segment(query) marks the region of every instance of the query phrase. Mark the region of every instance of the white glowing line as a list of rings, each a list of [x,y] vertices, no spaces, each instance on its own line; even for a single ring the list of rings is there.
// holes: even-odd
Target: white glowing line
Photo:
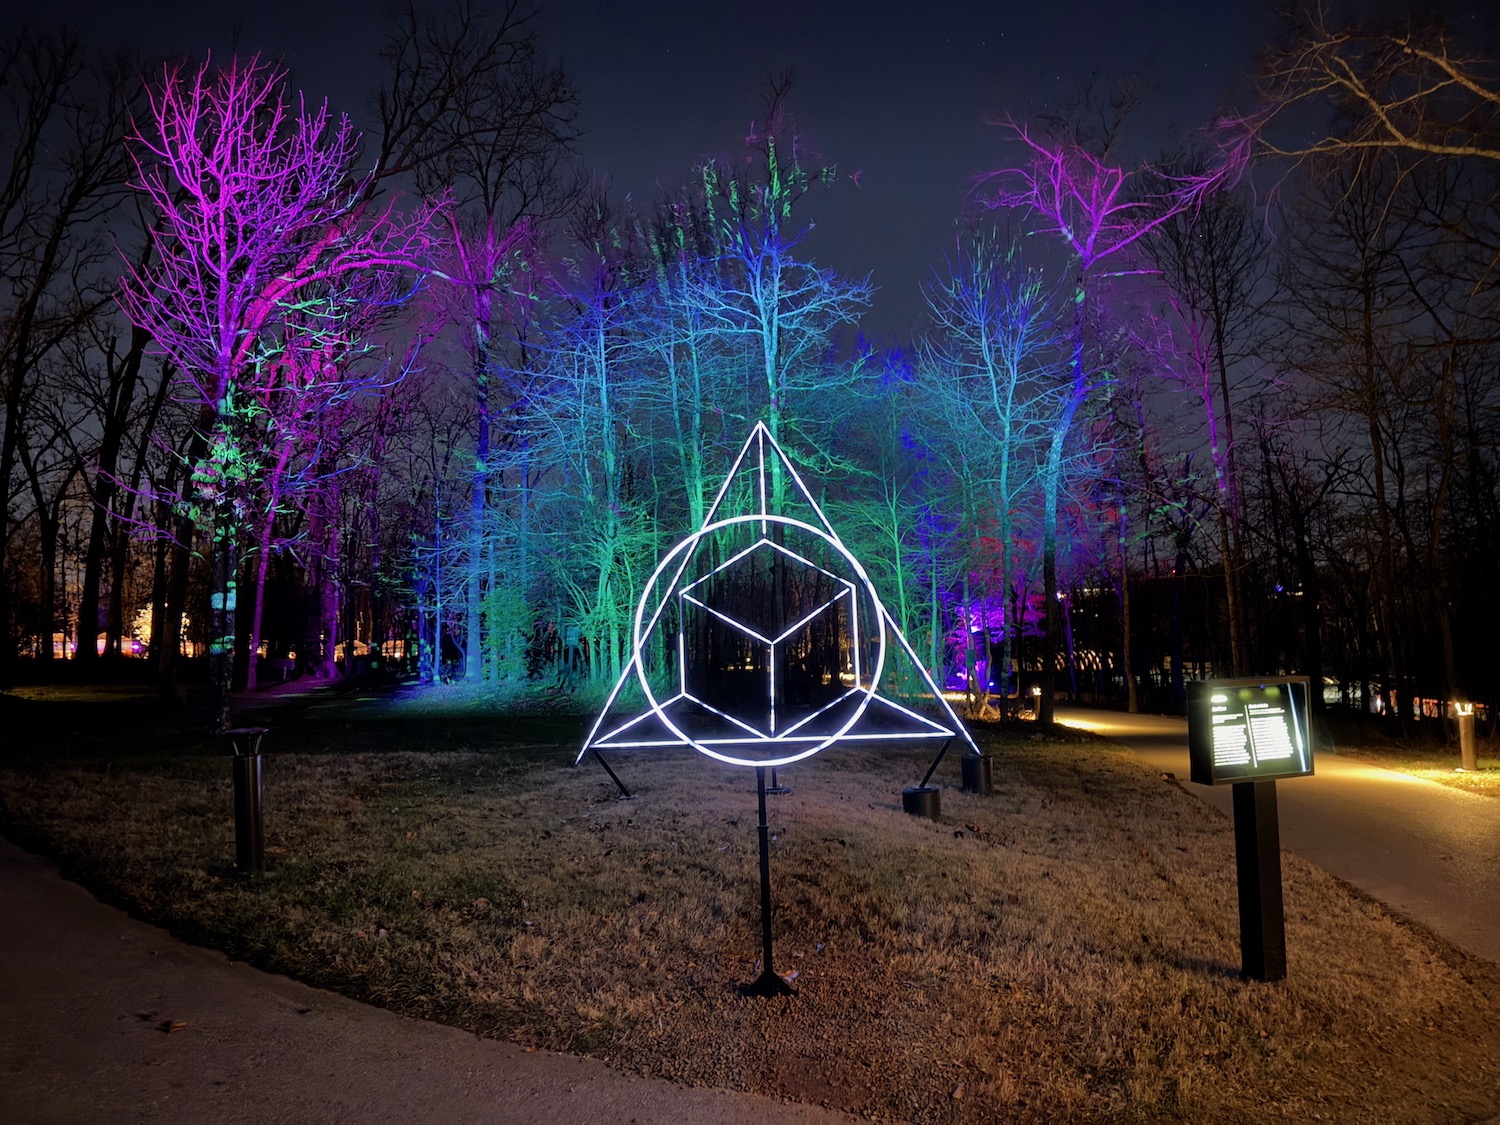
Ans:
[[[848,698],[860,689],[856,687],[851,689],[786,729],[781,737],[791,736],[792,732],[811,721]]]
[[[812,611],[802,619],[790,627],[782,634],[776,638],[774,643],[778,644],[830,607],[847,593],[852,593],[853,587],[845,583],[846,589],[841,591],[827,602]]]
[[[648,711],[639,715],[607,733],[599,736],[597,741],[602,742],[612,739],[623,733],[631,727],[651,717],[652,713]],[[664,707],[669,706],[684,696],[680,694],[662,703]]]
[[[684,623],[679,619],[678,639],[679,659],[679,682],[682,695],[687,693],[685,654],[685,634]]]
[[[890,741],[947,738],[954,737],[953,732],[933,730],[928,731],[860,733],[841,736],[839,742],[866,741]],[[814,742],[822,736],[805,735],[796,737],[753,740],[721,738],[706,738],[698,741],[705,746],[735,746],[752,747],[758,745],[770,746]],[[665,748],[689,746],[699,750],[699,744],[681,740],[658,740],[611,743],[600,747],[604,749]],[[731,764],[744,764],[766,766],[780,766],[805,759],[809,754],[802,753],[793,758],[771,759],[744,761],[715,754],[708,755]]]
[[[671,592],[690,563],[692,552],[687,552],[684,556],[682,563],[667,588],[668,592],[664,595],[659,603],[650,623],[647,628],[647,634],[654,628],[661,615],[665,610],[671,599]],[[649,596],[653,587],[649,582],[642,596],[641,606]],[[653,575],[653,583],[657,575]]]
[[[938,689],[927,670],[915,653],[910,644],[892,619],[891,630],[904,649],[915,668],[955,727],[957,732],[977,754],[981,753],[970,733],[960,720],[947,699]],[[878,611],[884,617],[890,617],[884,605],[877,600]]]
[[[758,480],[760,503],[760,511],[762,516],[767,514],[765,479],[765,460],[764,437],[761,424],[757,422],[757,428],[751,436],[756,440],[759,455]],[[767,528],[766,520],[762,519],[761,524],[762,534],[766,534]]]
[[[763,546],[768,547],[834,580],[852,588],[852,583],[843,577],[820,566],[804,556],[767,538],[763,537],[726,560],[702,578],[684,587],[682,593],[707,581],[714,576]],[[768,517],[761,521],[773,520],[779,517]],[[752,515],[751,519],[760,518]]]
[[[698,705],[745,730],[758,740],[767,741],[772,741],[766,734],[732,715],[718,709],[699,698],[690,694],[685,694],[685,697]],[[662,706],[670,706],[670,702]],[[744,740],[729,740],[738,742]]]
[[[638,661],[638,648],[622,671],[604,706],[601,710],[575,760],[575,766],[579,763],[587,752],[594,740],[595,736],[624,684],[632,666]]]
[[[715,514],[736,474],[758,431],[763,427],[763,423],[757,423],[754,429],[734,461],[704,519],[705,526],[714,521]]]
[[[852,664],[855,685],[858,685],[860,680],[860,650],[858,620],[859,616],[858,598],[851,598],[850,610],[851,616],[851,627],[853,643],[852,652]],[[880,604],[877,599],[876,606]]]
[[[842,542],[817,503],[812,497],[792,462],[772,439],[772,444],[783,463],[789,471],[799,490],[817,515],[830,537],[839,548],[843,548]]]
[[[768,663],[769,675],[769,723],[771,734],[775,735],[775,677],[776,655],[773,646]]]
[[[888,696],[883,695],[877,698],[880,703],[900,711],[939,732],[950,736],[957,735],[957,731],[943,727],[932,719],[906,707]]]
[[[754,637],[758,640],[769,645],[775,643],[737,620],[709,606],[684,592],[679,595],[683,600],[693,603],[709,613],[719,618],[737,630]]]
[[[762,538],[740,551],[715,568],[702,578],[695,581],[684,587],[680,593],[684,593],[706,582],[721,571],[765,545],[774,547],[775,545],[768,539]]]
[[[764,542],[773,549],[803,564],[807,567],[823,574],[836,581],[852,587],[848,580],[820,566],[804,556],[766,538]]]
[[[615,747],[686,745],[727,764],[764,767],[788,765],[804,759],[838,741],[894,741],[899,739],[953,737],[953,732],[876,693],[885,666],[887,625],[896,636],[920,676],[964,740],[978,753],[977,745],[894,622],[864,568],[843,543],[812,496],[794,465],[771,437],[763,422],[757,422],[724,480],[700,528],[669,551],[652,574],[636,610],[633,637],[635,651],[590,732],[578,761],[586,754],[633,666],[651,710],[678,740],[610,744]],[[854,640],[853,662],[855,687],[784,732],[770,737],[686,693],[685,646],[683,632],[679,629],[679,661],[683,692],[664,703],[655,699],[640,656],[644,640],[658,622],[690,561],[694,549],[707,535],[739,523],[760,522],[763,535],[771,521],[803,530],[827,541],[852,568],[875,608],[876,656],[868,686],[862,684],[859,636],[859,606],[853,583],[772,542],[768,545],[843,584],[850,593],[851,630]],[[755,760],[720,753],[709,747],[747,745],[744,739],[692,739],[682,732],[663,709],[684,696],[755,735],[755,744],[812,743],[807,749],[778,758]],[[811,507],[822,528],[792,517],[772,516],[764,511],[765,441],[790,474],[799,492]],[[757,443],[761,513],[716,520],[717,513],[753,441]],[[932,732],[849,734],[876,698],[932,727]],[[857,692],[863,696],[851,717],[832,735],[793,736],[792,732]],[[677,556],[683,557],[647,625],[644,620],[652,592]],[[764,641],[759,635],[696,600],[689,598],[739,629]],[[822,612],[842,596],[842,592],[816,612]],[[774,642],[773,646],[771,672],[774,678]],[[631,723],[611,734],[622,733]]]
[[[638,605],[635,617],[633,641],[637,656],[634,662],[638,678],[649,705],[658,715],[664,726],[686,744],[728,764],[751,766],[784,765],[809,757],[836,741],[852,729],[862,716],[878,684],[885,660],[885,617],[877,614],[879,637],[878,659],[868,688],[861,688],[864,698],[842,727],[807,749],[787,758],[770,760],[736,758],[711,751],[705,744],[687,736],[663,710],[652,689],[639,656],[650,628],[644,625],[649,593]],[[675,546],[660,562],[644,588],[652,591],[678,555],[688,555],[706,536],[732,526],[765,520],[800,529],[825,540],[844,558],[864,586],[875,606],[881,605],[873,583],[858,560],[835,537],[804,521],[789,517],[746,515],[707,522],[694,533]]]

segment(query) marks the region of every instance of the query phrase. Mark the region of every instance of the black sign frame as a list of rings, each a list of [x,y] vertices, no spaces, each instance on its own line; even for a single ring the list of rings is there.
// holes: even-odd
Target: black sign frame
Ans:
[[[1193,782],[1213,786],[1314,775],[1314,765],[1309,716],[1312,684],[1307,676],[1280,676],[1276,677],[1241,677],[1188,682],[1187,687],[1189,735],[1190,777]],[[1263,749],[1275,747],[1263,760],[1257,750],[1257,741]],[[1225,760],[1244,756],[1242,761]]]

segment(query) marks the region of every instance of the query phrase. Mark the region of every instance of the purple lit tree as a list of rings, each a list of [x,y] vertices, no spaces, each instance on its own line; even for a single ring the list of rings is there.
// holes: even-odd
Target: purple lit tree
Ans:
[[[1243,164],[1229,161],[1195,175],[1178,178],[1165,177],[1149,167],[1127,169],[1110,162],[1107,142],[1101,155],[1069,136],[1041,134],[1009,120],[1003,124],[1010,137],[1023,147],[1024,161],[986,177],[996,187],[990,205],[1016,212],[1036,222],[1039,232],[1059,238],[1072,257],[1074,314],[1070,335],[1067,383],[1048,443],[1042,475],[1044,509],[1042,529],[1043,574],[1046,615],[1043,689],[1039,719],[1051,723],[1054,713],[1053,680],[1059,626],[1057,568],[1058,511],[1065,449],[1077,413],[1093,389],[1109,379],[1109,371],[1090,361],[1088,331],[1098,286],[1110,278],[1143,272],[1132,260],[1131,251],[1148,235],[1175,216],[1198,205],[1205,196],[1236,179]]]
[[[364,478],[379,471],[378,447],[389,410],[382,393],[402,379],[424,340],[419,333],[408,346],[406,363],[392,363],[388,350],[378,342],[409,287],[394,270],[368,271],[307,292],[296,306],[283,309],[275,327],[280,336],[248,392],[247,420],[256,446],[263,451],[260,474],[247,494],[252,520],[254,563],[246,687],[254,688],[268,570],[273,553],[286,545],[273,534],[278,520],[287,517],[294,506],[313,509],[313,539],[321,539],[313,549],[322,565],[336,557],[337,546],[325,533],[336,521],[322,518],[323,495],[308,504],[309,494],[344,493],[353,478]],[[319,674],[334,675],[333,642],[339,631],[333,614],[320,612],[318,634],[329,642],[314,656]],[[378,515],[378,506],[371,504],[361,508]],[[346,647],[353,640],[344,629]]]
[[[347,119],[334,120],[328,109],[291,101],[285,71],[254,58],[192,69],[169,65],[148,91],[147,108],[135,125],[130,148],[138,170],[134,185],[158,220],[158,257],[144,264],[127,264],[119,300],[135,324],[147,330],[176,365],[199,414],[198,429],[205,452],[195,459],[183,501],[190,513],[209,522],[212,540],[210,656],[215,726],[229,726],[238,575],[247,522],[251,519],[250,481],[264,469],[252,433],[255,387],[270,376],[289,341],[277,328],[290,309],[339,290],[361,275],[419,267],[425,259],[427,214],[405,219],[390,206],[369,205],[367,187],[353,173],[358,138]]]

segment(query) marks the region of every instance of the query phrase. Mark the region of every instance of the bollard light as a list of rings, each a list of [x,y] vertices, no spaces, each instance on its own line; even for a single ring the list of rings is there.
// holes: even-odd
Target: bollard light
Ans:
[[[1473,702],[1454,701],[1453,706],[1457,720],[1461,758],[1461,768],[1465,771],[1477,770],[1477,752],[1475,738],[1475,711]]]

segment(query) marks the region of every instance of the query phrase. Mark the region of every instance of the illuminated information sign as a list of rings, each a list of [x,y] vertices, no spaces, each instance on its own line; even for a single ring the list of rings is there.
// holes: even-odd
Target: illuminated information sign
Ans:
[[[1309,682],[1306,677],[1208,680],[1188,683],[1190,774],[1192,782],[1213,785],[1311,775],[1314,771],[1308,724]]]

